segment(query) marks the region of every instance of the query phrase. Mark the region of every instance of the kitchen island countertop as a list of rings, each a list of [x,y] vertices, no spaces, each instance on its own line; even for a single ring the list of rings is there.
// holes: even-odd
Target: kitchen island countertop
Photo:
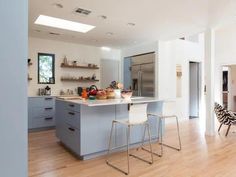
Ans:
[[[114,99],[98,100],[83,100],[79,99],[69,100],[64,100],[64,101],[73,103],[78,104],[89,106],[99,106],[114,105],[127,104],[134,103],[132,104],[139,103],[146,103],[163,101],[155,97],[134,97],[129,100],[123,99]],[[56,98],[59,99],[60,99],[60,97]]]

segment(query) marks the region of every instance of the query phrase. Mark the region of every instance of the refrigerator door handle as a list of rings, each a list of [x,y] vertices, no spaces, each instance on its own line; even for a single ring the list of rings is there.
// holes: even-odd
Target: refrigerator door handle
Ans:
[[[138,71],[138,96],[141,96],[141,92],[142,82],[141,75],[141,71]]]
[[[142,87],[143,83],[142,76],[142,71],[140,71],[140,95],[138,96],[142,96]]]

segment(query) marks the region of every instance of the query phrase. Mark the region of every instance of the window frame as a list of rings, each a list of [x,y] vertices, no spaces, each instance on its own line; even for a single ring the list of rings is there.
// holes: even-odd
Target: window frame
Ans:
[[[55,54],[45,53],[38,53],[38,84],[55,84]],[[52,64],[52,73],[53,77],[51,78],[53,78],[53,82],[40,82],[40,66],[39,68],[40,64],[40,56],[48,56],[52,57],[52,61],[53,59]]]

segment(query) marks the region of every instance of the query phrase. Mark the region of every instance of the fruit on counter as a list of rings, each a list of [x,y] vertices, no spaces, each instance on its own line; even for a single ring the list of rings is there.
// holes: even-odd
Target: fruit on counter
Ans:
[[[97,85],[91,85],[89,89],[89,95],[97,96],[96,95],[98,90],[96,86]]]
[[[134,93],[130,90],[125,90],[121,91],[121,94],[122,98],[127,99],[127,100],[131,99],[132,93]]]
[[[119,82],[115,81],[112,81],[110,85],[110,88],[117,89],[123,89],[123,84]]]
[[[108,88],[106,89],[107,99],[114,99],[115,97],[115,93],[113,89],[112,88]]]
[[[88,94],[86,90],[86,88],[83,88],[83,89],[81,97],[85,99],[89,98],[88,97]]]
[[[107,95],[106,91],[101,89],[102,90],[98,90],[96,96],[97,99],[107,99]]]

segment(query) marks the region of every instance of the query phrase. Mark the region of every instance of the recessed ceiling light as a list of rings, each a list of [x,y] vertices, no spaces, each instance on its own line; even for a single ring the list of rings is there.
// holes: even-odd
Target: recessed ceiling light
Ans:
[[[130,23],[132,22],[126,24],[129,26],[135,26],[135,23]]]
[[[57,8],[61,8],[62,10],[63,6],[63,5],[59,3],[54,3],[53,6]]]
[[[105,51],[110,51],[111,49],[111,48],[104,46],[100,48]]]
[[[95,26],[84,24],[67,20],[62,19],[48,16],[42,15],[40,15],[36,20],[34,23],[40,25],[48,26],[62,29],[74,31],[79,32],[85,33],[93,29]]]
[[[101,18],[99,19],[106,20],[107,18],[107,16],[103,15],[101,15],[97,17]]]
[[[114,33],[110,32],[105,33],[110,36],[114,35]]]

